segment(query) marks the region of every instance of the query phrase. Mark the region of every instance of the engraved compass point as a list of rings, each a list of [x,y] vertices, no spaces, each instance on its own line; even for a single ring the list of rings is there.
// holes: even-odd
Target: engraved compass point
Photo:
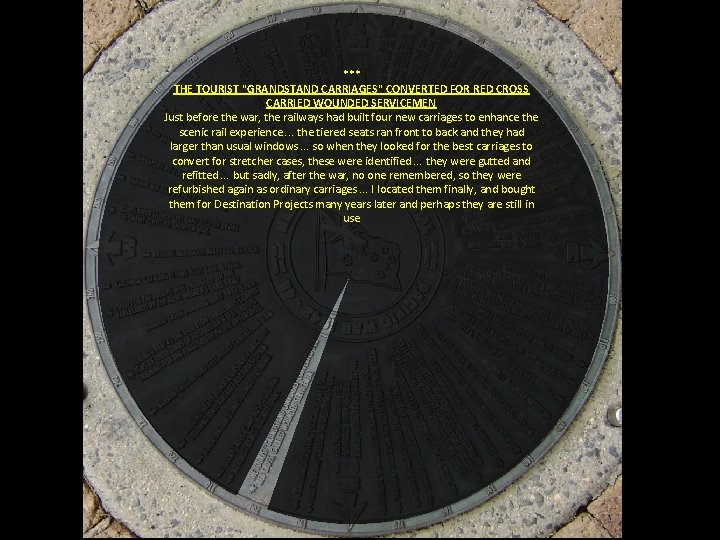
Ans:
[[[332,310],[299,373],[259,452],[238,493],[240,495],[267,506],[271,500],[306,402],[309,391],[321,360],[326,345],[332,331],[335,320],[350,280],[348,278],[339,294]]]

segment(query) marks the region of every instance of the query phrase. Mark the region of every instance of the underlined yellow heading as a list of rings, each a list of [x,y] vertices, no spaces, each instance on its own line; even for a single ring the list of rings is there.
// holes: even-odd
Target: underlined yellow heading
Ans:
[[[321,98],[269,98],[265,100],[266,110],[285,109],[429,109],[433,110],[437,109],[436,99],[430,98],[362,98],[358,97],[352,98],[339,98],[335,97]]]
[[[386,96],[398,95],[413,96],[518,96],[530,96],[530,87],[526,84],[451,84],[359,84],[355,85],[341,84],[311,84],[305,85],[283,84],[264,85],[258,84],[175,84],[173,95],[182,96],[255,96],[259,95],[274,96],[338,96],[363,95]]]

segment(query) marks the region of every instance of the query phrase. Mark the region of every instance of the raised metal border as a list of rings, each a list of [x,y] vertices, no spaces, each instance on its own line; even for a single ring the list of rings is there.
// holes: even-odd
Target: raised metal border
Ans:
[[[620,253],[618,225],[610,192],[602,167],[589,141],[562,102],[543,81],[526,65],[497,44],[473,31],[449,20],[409,9],[379,4],[356,3],[323,5],[296,9],[264,17],[228,32],[200,49],[172,71],[150,94],[138,108],[119,138],[102,171],[89,216],[85,258],[86,295],[89,317],[100,357],[111,381],[123,403],[142,431],[159,450],[186,475],[225,502],[273,524],[289,527],[295,530],[337,536],[370,536],[396,533],[427,526],[447,520],[478,506],[506,488],[544,456],[576,416],[588,398],[606,361],[617,320],[620,292]],[[278,513],[218,486],[177,455],[144,417],[125,385],[115,363],[106,339],[98,297],[97,260],[100,232],[100,224],[117,165],[124,155],[138,127],[172,86],[199,63],[226,46],[253,33],[284,22],[319,14],[352,13],[356,11],[400,17],[426,23],[459,35],[495,55],[520,74],[547,100],[569,130],[579,147],[593,178],[604,214],[609,254],[608,293],[604,320],[592,362],[575,396],[555,427],[524,460],[493,483],[472,495],[441,509],[400,520],[350,525],[309,520]]]

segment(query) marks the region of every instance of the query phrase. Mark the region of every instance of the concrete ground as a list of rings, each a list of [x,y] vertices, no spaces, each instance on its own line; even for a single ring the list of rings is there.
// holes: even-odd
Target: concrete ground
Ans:
[[[621,0],[533,0],[551,15],[564,24],[579,37],[613,77],[620,88],[622,87],[622,40],[621,36],[622,14]],[[163,0],[83,0],[83,75],[89,72],[100,55],[119,37],[159,4]],[[597,538],[622,537],[622,473],[614,483],[599,493],[590,494],[589,500],[578,501],[576,516],[554,532],[553,536],[561,538]],[[83,536],[88,538],[135,537],[135,534],[105,511],[102,503],[83,477]],[[208,0],[208,10],[220,2],[227,2],[231,0]]]

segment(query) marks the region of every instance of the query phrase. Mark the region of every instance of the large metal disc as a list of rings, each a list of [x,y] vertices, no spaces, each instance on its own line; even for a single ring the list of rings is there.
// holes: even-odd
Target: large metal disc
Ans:
[[[102,175],[90,218],[86,262],[89,311],[101,356],[118,393],[147,436],[177,467],[210,492],[243,510],[289,527],[340,535],[380,534],[432,524],[482,503],[524,473],[560,437],[586,399],[605,360],[616,317],[619,288],[618,236],[608,189],[596,156],[564,107],[522,64],[482,37],[439,19],[395,7],[341,5],[292,11],[230,31],[179,66],[140,107],[119,140]],[[541,119],[524,137],[536,144],[530,176],[537,190],[536,208],[492,212],[428,210],[367,211],[362,223],[348,232],[331,212],[272,210],[167,210],[168,187],[180,183],[168,144],[178,133],[166,114],[205,111],[249,115],[266,113],[264,98],[208,96],[199,99],[172,95],[173,83],[473,84],[487,81],[530,85],[530,97],[438,97],[438,113],[537,113]],[[299,155],[311,139],[299,137],[300,150],[268,150],[271,155]],[[419,151],[412,158],[421,164],[434,153]],[[424,124],[424,128],[444,128],[442,118]],[[347,68],[360,70],[359,78],[348,80]],[[298,124],[279,123],[289,133]],[[376,151],[378,159],[394,152]]]

